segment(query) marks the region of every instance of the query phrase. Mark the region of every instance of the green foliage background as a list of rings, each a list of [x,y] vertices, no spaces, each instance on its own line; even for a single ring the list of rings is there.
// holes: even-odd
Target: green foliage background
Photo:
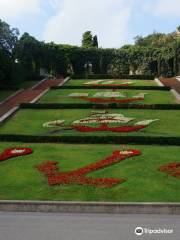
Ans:
[[[63,76],[77,74],[87,74],[86,64],[92,64],[91,74],[108,74],[114,76],[125,74],[130,74],[162,76],[171,76],[180,74],[180,36],[179,31],[167,34],[159,33],[154,32],[146,37],[136,36],[134,45],[126,45],[118,49],[108,49],[98,48],[98,42],[97,35],[93,36],[90,31],[84,33],[82,41],[82,47],[52,43],[47,43],[39,41],[25,32],[19,39],[19,33],[18,29],[11,28],[8,24],[0,20],[0,84],[3,85],[18,84],[24,80],[33,80],[39,78],[40,73],[40,69],[48,75],[58,76],[63,75]]]

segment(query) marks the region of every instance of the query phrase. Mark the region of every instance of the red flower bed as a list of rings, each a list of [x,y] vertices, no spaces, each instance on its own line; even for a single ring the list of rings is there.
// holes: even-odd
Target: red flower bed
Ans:
[[[104,86],[105,88],[105,86],[112,87],[127,86],[130,86],[130,84],[126,83],[122,84],[124,83],[120,84],[93,84],[94,87]]]
[[[125,132],[123,133],[138,131],[142,129],[147,127],[147,125],[143,125],[129,126],[112,127],[110,127],[106,124],[102,124],[102,125],[98,127],[94,127],[79,125],[72,125],[71,127],[80,132],[90,132],[101,131],[118,132]]]
[[[0,155],[0,161],[4,161],[10,158],[21,156],[31,154],[33,152],[32,149],[28,148],[10,148],[12,149],[7,149],[2,153]]]
[[[113,152],[112,156],[106,158],[102,160],[95,163],[90,164],[82,168],[75,170],[67,172],[58,172],[58,168],[57,166],[58,162],[47,162],[43,163],[37,167],[38,170],[48,177],[48,183],[50,186],[64,184],[74,184],[87,185],[91,185],[97,187],[111,187],[114,185],[119,184],[127,180],[123,179],[105,178],[94,178],[83,176],[97,170],[101,169],[122,161],[128,158],[140,155],[141,153],[140,151],[136,150],[128,150],[126,151],[117,151]]]
[[[120,99],[112,98],[108,99],[100,98],[95,98],[81,97],[77,97],[83,100],[85,100],[89,102],[96,103],[122,103],[120,104],[125,103],[129,103],[138,101],[142,101],[145,99],[143,98],[134,98]]]
[[[167,174],[175,177],[180,178],[180,163],[170,163],[170,164],[162,166],[161,166],[159,170],[162,172],[167,173]]]

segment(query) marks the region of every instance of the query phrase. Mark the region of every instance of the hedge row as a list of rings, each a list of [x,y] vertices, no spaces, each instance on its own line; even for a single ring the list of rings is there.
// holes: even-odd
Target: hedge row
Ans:
[[[20,105],[21,110],[22,109],[91,109],[89,108],[96,109],[121,109],[140,109],[167,110],[180,110],[180,104],[118,104],[114,103],[110,104],[102,104],[84,103],[85,104],[79,103],[75,104],[71,104],[51,103],[36,103],[38,104],[30,103],[24,103]]]
[[[63,143],[80,144],[84,143],[91,144],[100,144],[104,143],[109,144],[136,144],[151,145],[155,144],[160,145],[180,145],[180,137],[156,137],[142,136],[144,137],[136,136],[42,136],[20,135],[7,135],[1,134],[0,137],[0,141],[3,142],[13,142],[34,143]]]
[[[96,74],[90,75],[80,74],[76,74],[71,76],[72,79],[131,79],[148,80],[152,80],[156,77],[152,75],[119,75],[115,76],[106,74]]]
[[[13,91],[17,91],[20,89],[18,87],[12,86],[0,86],[0,91],[8,91],[12,90]]]
[[[65,86],[54,86],[50,88],[53,89],[70,89],[68,90],[73,89],[119,89],[136,90],[157,90],[168,91],[172,88],[168,87],[158,86],[118,86],[114,87],[110,86],[67,86],[63,85]]]

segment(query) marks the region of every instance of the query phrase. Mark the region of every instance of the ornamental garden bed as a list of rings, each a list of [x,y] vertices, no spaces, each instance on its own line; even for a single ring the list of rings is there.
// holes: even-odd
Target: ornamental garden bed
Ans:
[[[180,202],[180,191],[179,193],[180,182],[179,175],[177,174],[180,161],[179,147],[159,146],[123,145],[106,145],[96,144],[90,145],[84,144],[80,145],[60,144],[37,144],[7,143],[0,143],[0,150],[1,153],[6,149],[18,147],[32,149],[32,153],[28,152],[29,155],[25,155],[8,159],[4,161],[0,161],[0,199],[3,200],[49,200],[72,201],[103,201],[126,202]],[[51,175],[53,171],[64,176],[64,172],[69,174],[68,179],[74,172],[74,179],[70,178],[69,181],[59,181],[52,184],[48,179],[52,180]],[[126,154],[133,151],[136,151],[134,156],[130,156],[124,159],[119,156],[119,152]],[[79,170],[83,176],[85,176],[86,181],[81,181],[84,179],[75,177]],[[112,186],[101,186],[105,183],[107,183],[107,179],[115,184]],[[175,176],[172,175],[172,168],[175,168],[174,172]],[[56,163],[56,169],[52,166]]]
[[[116,90],[106,89],[96,89],[92,90],[86,89],[52,89],[45,95],[39,100],[39,103],[54,103],[81,104],[85,104],[89,103],[98,104],[107,104],[116,103],[123,104],[127,103],[140,104],[171,104],[177,103],[177,101],[170,91],[146,90],[128,90],[124,89],[120,90],[120,89]]]
[[[1,126],[0,130],[0,134],[17,134],[47,136],[119,136],[142,136],[159,137],[157,136],[166,137],[180,137],[180,125],[176,123],[179,121],[179,110],[154,110],[122,109],[104,110],[80,109],[71,109],[67,110],[63,109],[59,110],[55,109],[36,110],[32,109],[24,109],[19,111],[8,121]]]
[[[157,83],[153,80],[148,80],[126,79],[90,79],[72,79],[66,83],[65,86],[110,86],[114,87],[121,86],[157,86]]]

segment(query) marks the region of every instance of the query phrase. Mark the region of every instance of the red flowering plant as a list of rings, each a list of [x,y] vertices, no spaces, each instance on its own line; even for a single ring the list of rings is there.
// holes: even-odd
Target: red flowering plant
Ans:
[[[116,113],[111,113],[99,111],[92,111],[90,116],[89,116],[85,118],[73,121],[72,123],[68,125],[64,124],[65,120],[59,120],[48,122],[43,124],[43,127],[50,127],[55,128],[59,127],[60,129],[57,131],[66,130],[70,130],[75,129],[76,131],[83,132],[107,131],[110,132],[125,133],[139,131],[149,126],[152,122],[160,120],[158,119],[150,119],[137,122],[132,124],[127,124],[136,118],[132,118],[126,117],[122,114]],[[109,124],[114,124],[112,125]],[[53,130],[52,133],[54,132]]]
[[[3,152],[0,155],[0,161],[4,161],[10,158],[21,156],[31,154],[33,152],[32,149],[28,148],[21,148],[17,147],[19,148],[13,148],[7,149]]]
[[[145,128],[150,124],[153,122],[159,120],[157,119],[151,119],[138,122],[134,124],[125,125],[121,126],[120,124],[127,124],[133,120],[135,119],[133,118],[128,118],[121,114],[110,114],[108,113],[102,114],[97,112],[86,118],[75,121],[73,123],[71,126],[74,129],[80,132],[86,132],[105,131],[112,132],[125,133],[138,131]],[[101,124],[98,126],[90,126],[86,124]],[[118,126],[111,126],[107,124],[118,124]]]
[[[92,80],[88,82],[85,82],[84,85],[95,86],[93,87],[106,86],[110,87],[125,86],[129,86],[135,82],[133,81],[134,82],[130,81],[122,80],[119,81],[115,80],[111,79],[113,80],[94,80],[94,81]]]
[[[138,98],[130,98],[122,99],[112,98],[108,99],[102,98],[91,98],[85,97],[81,96],[83,97],[79,97],[79,99],[85,100],[92,103],[100,103],[98,104],[102,103],[100,104],[111,103],[117,103],[121,104],[126,103],[130,103],[139,101],[143,101],[145,99],[140,97]]]
[[[95,127],[79,125],[73,125],[72,127],[76,130],[80,132],[90,132],[103,131],[125,133],[138,131],[142,129],[148,127],[144,125],[134,126],[124,126],[110,127],[106,124],[102,124],[98,127]]]
[[[164,165],[159,168],[160,171],[174,177],[179,178],[180,178],[180,163],[169,163],[171,164]]]
[[[96,87],[103,86],[105,87],[106,86],[114,88],[114,87],[118,87],[125,86],[126,87],[131,85],[128,83],[123,83],[121,84],[93,84],[92,86]]]
[[[146,100],[145,99],[145,95],[148,93],[139,93],[132,96],[129,96],[129,92],[120,92],[116,90],[118,89],[112,89],[110,92],[110,90],[102,92],[96,92],[93,96],[89,96],[90,94],[86,92],[77,93],[72,93],[68,95],[70,97],[80,99],[88,102],[100,104],[105,104],[118,103],[116,104],[130,103],[142,101]]]
[[[92,186],[99,187],[111,187],[117,184],[118,184],[122,183],[126,181],[125,179],[105,178],[98,178],[86,177],[85,175],[98,170],[104,168],[122,161],[128,158],[136,156],[141,155],[141,152],[138,150],[126,150],[124,151],[114,151],[112,155],[102,160],[88,165],[84,167],[80,168],[76,170],[65,172],[61,172],[57,171],[59,170],[57,166],[58,162],[53,161],[45,162],[37,166],[37,169],[45,175],[48,179],[48,184],[51,186],[55,185],[68,184],[90,185]]]

